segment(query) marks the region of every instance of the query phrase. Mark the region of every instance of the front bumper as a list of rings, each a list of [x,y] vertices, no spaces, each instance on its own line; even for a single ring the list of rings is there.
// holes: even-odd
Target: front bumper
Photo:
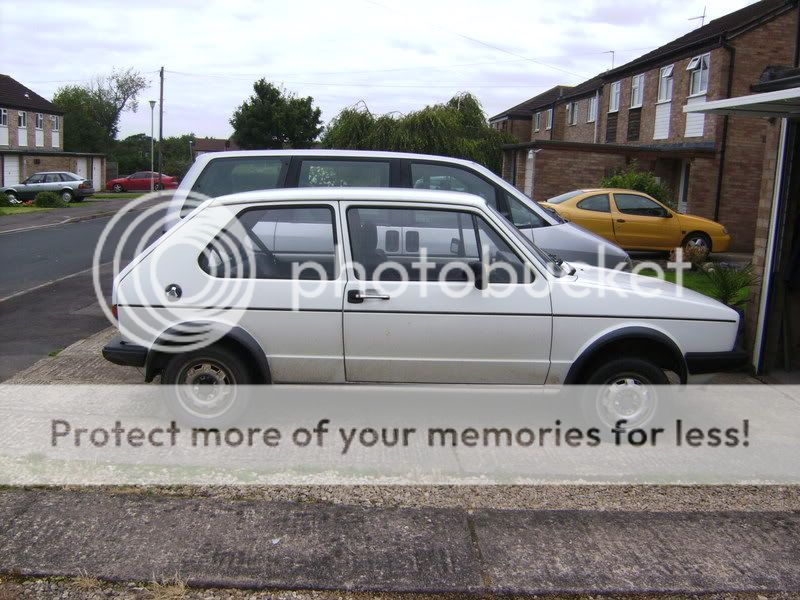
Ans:
[[[749,354],[743,350],[737,349],[724,352],[693,352],[685,354],[687,368],[690,375],[713,373],[732,370],[744,366],[749,358]]]
[[[102,354],[105,359],[115,364],[126,366],[140,367],[144,367],[147,355],[147,348],[123,340],[121,336],[116,336],[103,348]]]

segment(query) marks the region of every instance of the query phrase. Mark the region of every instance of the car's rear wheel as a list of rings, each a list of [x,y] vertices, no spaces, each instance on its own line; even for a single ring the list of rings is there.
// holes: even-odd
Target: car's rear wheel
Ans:
[[[62,190],[61,194],[61,199],[67,204],[73,201],[74,197],[74,195],[72,191],[68,190]]]
[[[163,185],[159,183],[155,183],[154,186],[154,190],[159,191],[163,189]]]
[[[692,232],[686,236],[682,244],[684,252],[695,251],[702,251],[707,257],[710,253],[712,248],[711,238],[706,234],[701,232]]]
[[[112,186],[112,191],[116,193],[120,193],[124,191],[124,189],[122,185],[118,183]]]
[[[249,395],[239,387],[254,383],[254,379],[248,367],[238,354],[222,346],[212,346],[204,349],[176,355],[166,364],[161,376],[161,383],[171,386],[166,395],[167,408],[180,422],[197,427],[223,427],[232,425],[249,409]]]
[[[584,403],[584,411],[587,417],[593,420],[598,418],[601,425],[608,431],[615,427],[623,419],[625,423],[621,428],[627,430],[641,427],[651,421],[657,410],[659,401],[659,391],[657,387],[670,384],[669,379],[664,371],[654,363],[646,359],[635,357],[621,357],[598,365],[588,376],[586,383],[594,387],[590,396]]]

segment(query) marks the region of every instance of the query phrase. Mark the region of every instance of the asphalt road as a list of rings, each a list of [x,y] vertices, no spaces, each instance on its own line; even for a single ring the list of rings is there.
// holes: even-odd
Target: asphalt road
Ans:
[[[49,353],[59,350],[108,326],[93,288],[91,267],[96,245],[110,218],[100,218],[82,222],[0,234],[0,256],[4,257],[0,274],[0,381],[29,366]],[[136,217],[135,213],[124,216],[110,234],[101,256],[101,264],[111,261],[117,247],[122,244],[123,263],[133,257],[135,245],[143,239],[149,226],[156,222],[156,217],[149,218],[136,227],[131,226]],[[106,296],[110,295],[112,272],[110,263],[101,270],[101,283]],[[127,243],[121,243],[127,227],[133,227]]]

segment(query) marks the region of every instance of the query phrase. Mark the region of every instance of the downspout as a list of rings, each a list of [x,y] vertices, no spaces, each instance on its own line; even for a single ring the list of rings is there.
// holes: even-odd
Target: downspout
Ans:
[[[724,174],[729,119],[729,115],[724,115],[719,159],[720,163],[718,174],[714,212],[714,222],[719,220],[722,189]],[[722,47],[728,51],[729,55],[729,61],[726,97],[730,98],[732,94],[732,88],[735,57],[735,48],[728,43],[722,37]]]
[[[598,135],[599,129],[598,125],[600,112],[600,88],[598,88],[595,95],[596,103],[595,107],[594,130],[594,144],[598,143]]]

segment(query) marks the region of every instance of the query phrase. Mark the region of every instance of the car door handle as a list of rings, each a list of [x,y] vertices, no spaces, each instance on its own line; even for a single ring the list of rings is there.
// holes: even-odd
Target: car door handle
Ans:
[[[626,222],[625,219],[617,219],[616,221],[619,223],[624,223]]]
[[[367,299],[389,300],[391,296],[384,294],[380,294],[373,290],[359,291],[361,290],[350,290],[348,293],[348,302],[353,303],[361,303]]]

